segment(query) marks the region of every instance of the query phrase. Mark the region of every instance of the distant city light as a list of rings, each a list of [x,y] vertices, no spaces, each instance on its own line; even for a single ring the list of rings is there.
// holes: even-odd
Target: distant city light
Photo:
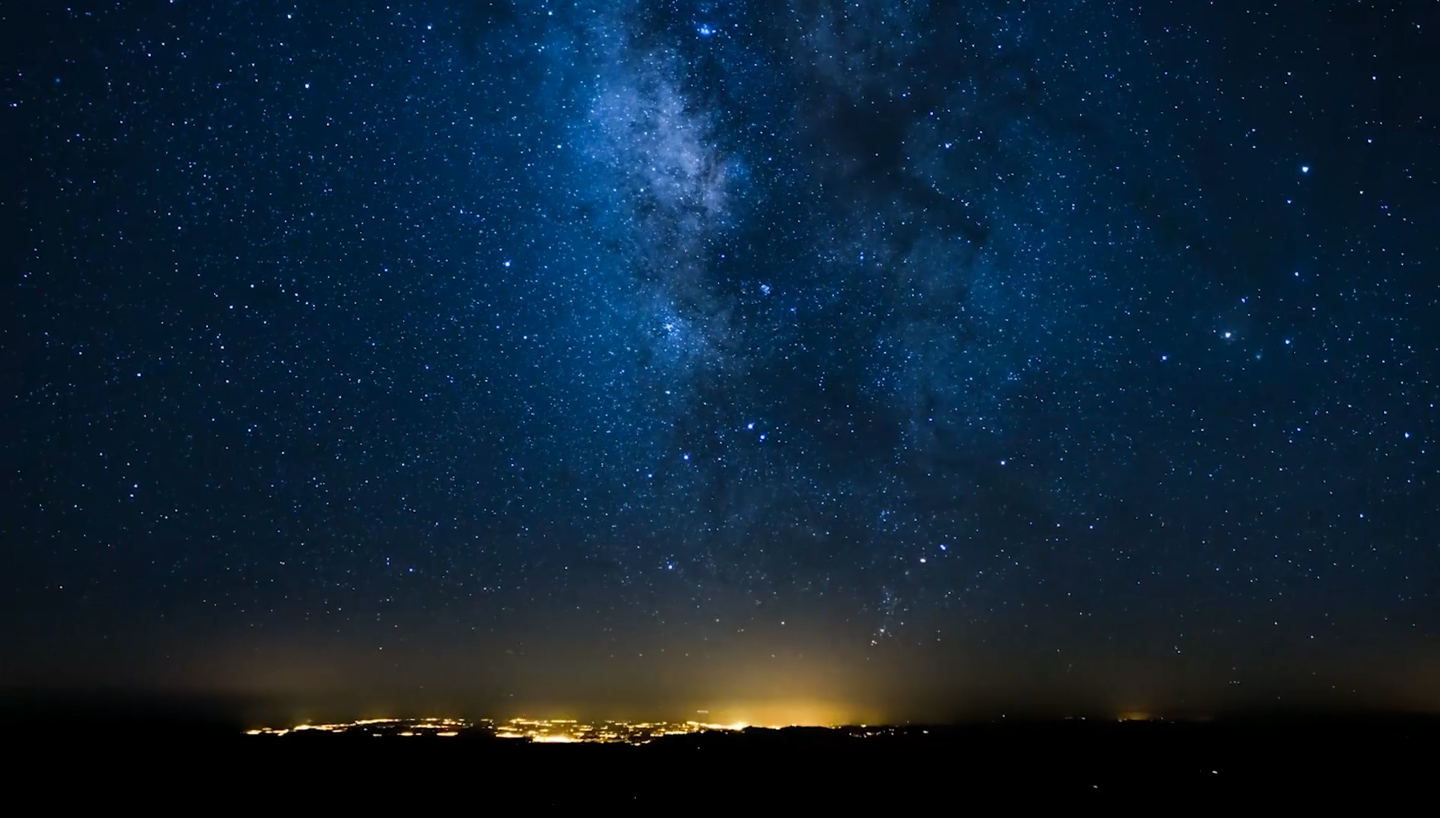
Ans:
[[[643,744],[665,736],[688,735],[709,732],[734,732],[748,729],[751,725],[744,722],[723,725],[695,721],[677,722],[656,721],[652,722],[605,721],[587,722],[571,719],[537,719],[519,718],[498,722],[490,720],[469,721],[449,718],[405,719],[384,718],[321,724],[304,724],[278,728],[265,727],[246,730],[245,735],[279,737],[301,733],[362,735],[419,738],[430,736],[454,738],[469,730],[504,740],[524,740],[544,744],[602,743]],[[792,725],[775,725],[769,730]]]

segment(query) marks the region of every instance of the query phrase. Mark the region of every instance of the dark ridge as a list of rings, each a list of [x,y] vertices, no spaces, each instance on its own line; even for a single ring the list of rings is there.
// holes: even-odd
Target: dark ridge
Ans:
[[[227,792],[241,786],[259,797],[288,799],[295,787],[318,789],[327,798],[366,804],[404,792],[448,805],[475,802],[510,808],[611,805],[660,807],[733,800],[790,808],[888,809],[962,802],[974,806],[1042,802],[1072,805],[1079,799],[1153,805],[1158,798],[1219,805],[1241,798],[1282,799],[1288,804],[1346,796],[1383,804],[1426,792],[1430,779],[1430,750],[1440,738],[1440,717],[1393,713],[1235,712],[1204,720],[1004,719],[948,725],[756,728],[666,736],[644,744],[551,744],[497,737],[485,726],[466,727],[453,737],[401,736],[399,725],[383,735],[302,731],[279,735],[245,735],[246,721],[258,702],[199,697],[161,697],[105,692],[85,695],[11,692],[0,698],[0,726],[12,783],[54,790],[78,779],[87,782],[73,797],[111,797],[125,788],[148,800],[170,791],[170,781],[185,781],[187,791]]]
[[[1368,805],[1398,803],[1429,791],[1429,751],[1440,734],[1440,718],[1378,715],[1225,719],[1207,722],[1023,721],[947,726],[898,726],[868,739],[847,728],[762,728],[667,737],[645,745],[549,744],[494,738],[479,730],[460,737],[391,739],[303,732],[278,737],[231,735],[220,742],[217,720],[174,718],[186,708],[152,711],[107,707],[74,714],[42,736],[29,735],[20,747],[8,725],[10,782],[53,790],[77,779],[86,783],[69,797],[112,799],[124,791],[149,801],[177,792],[170,782],[183,782],[186,794],[244,792],[253,797],[289,800],[302,793],[369,808],[393,800],[438,806],[547,807],[755,808],[874,810],[1046,803],[1067,806],[1096,802],[1140,806],[1283,802],[1288,806],[1362,796]],[[94,739],[158,711],[172,718],[116,745]],[[96,713],[113,716],[88,726],[83,719]]]
[[[7,739],[23,737],[27,740],[45,736],[67,735],[86,740],[102,740],[109,737],[163,737],[174,740],[227,738],[240,734],[246,726],[247,713],[255,711],[257,702],[209,696],[160,696],[124,691],[65,692],[12,690],[0,693],[0,730]]]

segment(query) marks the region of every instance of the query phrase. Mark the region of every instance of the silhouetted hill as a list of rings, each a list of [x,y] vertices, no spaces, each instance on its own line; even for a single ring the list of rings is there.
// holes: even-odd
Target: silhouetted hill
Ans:
[[[82,737],[89,741],[130,739],[147,736],[162,736],[171,741],[210,741],[231,739],[243,731],[245,703],[217,698],[168,696],[162,697],[126,692],[95,692],[71,693],[8,691],[0,695],[0,733],[8,740],[44,742],[61,735]]]
[[[221,701],[154,701],[125,697],[10,699],[0,703],[1,729],[12,780],[23,786],[68,787],[79,779],[87,783],[75,796],[126,791],[143,800],[178,785],[225,793],[239,787],[261,798],[287,798],[294,787],[323,793],[327,801],[355,799],[367,807],[403,793],[448,804],[511,808],[644,806],[648,808],[814,809],[1002,807],[1041,801],[1077,806],[1096,799],[1148,809],[1269,802],[1291,808],[1300,803],[1359,796],[1370,808],[1428,794],[1440,719],[1424,717],[1256,715],[1203,722],[1036,721],[882,728],[756,728],[667,736],[644,745],[548,744],[496,738],[486,730],[468,729],[451,738],[305,732],[276,736],[246,736]]]

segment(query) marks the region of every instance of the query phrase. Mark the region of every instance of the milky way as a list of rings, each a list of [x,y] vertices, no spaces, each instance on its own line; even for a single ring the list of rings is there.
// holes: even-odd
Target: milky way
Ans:
[[[1115,677],[1222,696],[1253,679],[1297,678],[1335,688],[1364,649],[1410,664],[1434,627],[1434,373],[1434,240],[1434,118],[1418,111],[1429,75],[1408,61],[1426,34],[1403,12],[1356,11],[1312,32],[1290,13],[1232,23],[1217,10],[994,2],[433,2],[374,11],[261,3],[38,13],[6,113],[27,157],[13,197],[23,237],[8,250],[17,294],[3,341],[16,379],[6,520],[16,597],[41,625],[6,641],[31,676],[119,674],[308,689],[341,667],[403,685],[447,682],[498,697],[569,666],[613,681],[827,655],[849,668],[904,660],[972,679],[984,662],[1107,689]],[[1396,47],[1392,65],[1331,37],[1347,25]],[[72,646],[83,668],[45,657],[52,639]]]
[[[1143,419],[1118,413],[1113,396],[1082,393],[1111,368],[1144,354],[1144,314],[1135,311],[1150,287],[1137,262],[1183,267],[1182,253],[1147,234],[1145,214],[1085,143],[1107,141],[1105,120],[1091,126],[1065,95],[1084,96],[1083,87],[1026,35],[1060,23],[992,9],[918,10],[802,4],[760,20],[736,5],[657,12],[631,7],[593,13],[553,71],[576,75],[555,116],[584,112],[569,132],[577,151],[578,195],[599,244],[595,288],[621,292],[636,336],[618,344],[616,380],[639,389],[627,409],[654,424],[642,448],[625,435],[616,454],[649,482],[661,471],[651,536],[668,564],[713,571],[740,564],[760,586],[832,579],[864,599],[921,596],[941,585],[948,604],[1024,565],[995,557],[1007,533],[986,515],[1088,525],[1086,468],[1099,459],[1124,462],[1127,447],[1104,439],[1115,425]]]

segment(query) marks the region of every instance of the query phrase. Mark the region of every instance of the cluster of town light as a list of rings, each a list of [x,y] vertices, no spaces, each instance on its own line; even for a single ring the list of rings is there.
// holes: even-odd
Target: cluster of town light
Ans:
[[[335,734],[366,734],[378,737],[389,736],[412,737],[420,736],[457,737],[465,730],[476,729],[488,732],[501,739],[521,739],[541,743],[619,743],[642,744],[664,736],[682,735],[713,731],[738,731],[749,726],[743,723],[723,725],[695,722],[638,722],[616,721],[586,722],[570,719],[539,719],[517,718],[502,722],[486,720],[472,721],[444,718],[410,719],[378,718],[344,722],[313,724],[309,723],[280,728],[264,727],[246,731],[251,736],[283,736],[309,732]]]

